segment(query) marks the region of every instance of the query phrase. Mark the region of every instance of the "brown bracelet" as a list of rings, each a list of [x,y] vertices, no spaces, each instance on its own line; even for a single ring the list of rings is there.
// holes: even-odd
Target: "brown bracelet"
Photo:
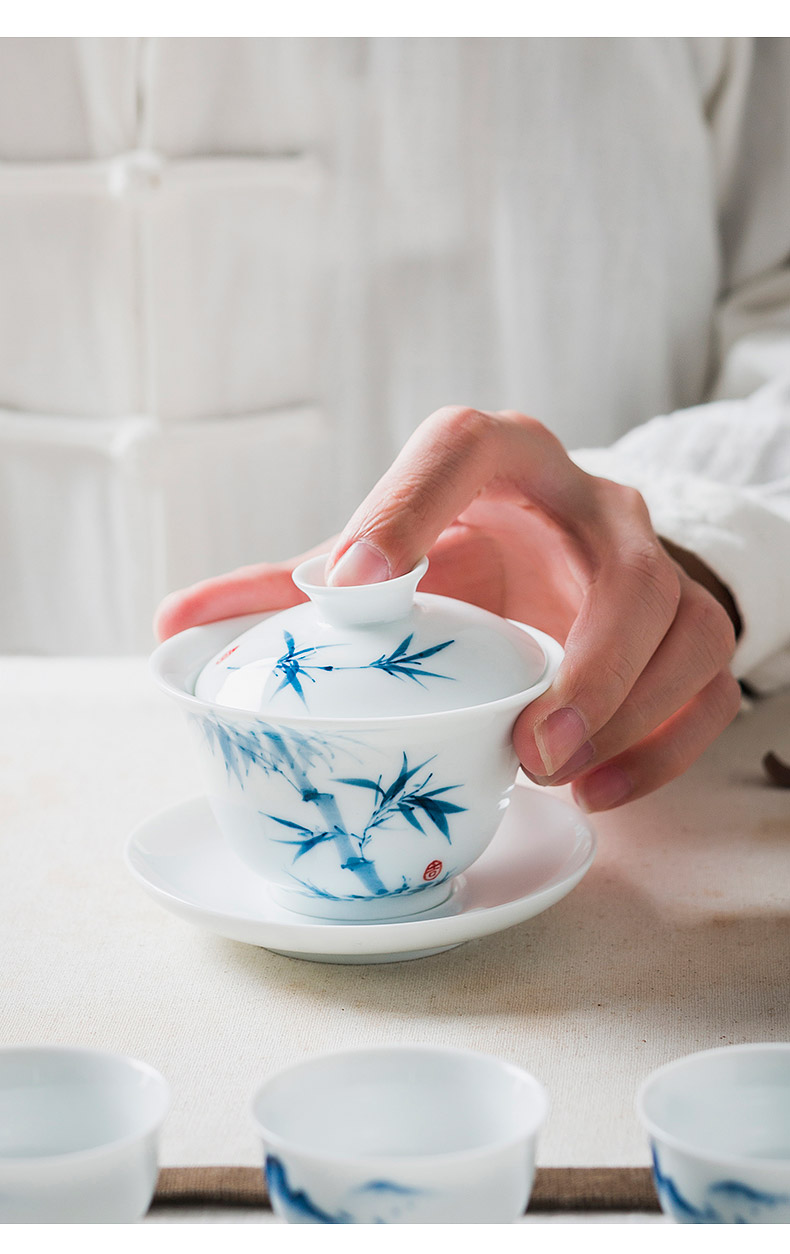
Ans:
[[[741,616],[734,598],[728,587],[722,583],[709,567],[693,553],[680,547],[663,537],[659,537],[663,546],[671,558],[679,564],[689,576],[705,588],[725,609],[733,625],[736,641],[740,638],[743,628]]]
[[[764,756],[762,764],[768,778],[775,786],[782,788],[790,788],[790,764],[786,763],[774,752],[770,751]]]

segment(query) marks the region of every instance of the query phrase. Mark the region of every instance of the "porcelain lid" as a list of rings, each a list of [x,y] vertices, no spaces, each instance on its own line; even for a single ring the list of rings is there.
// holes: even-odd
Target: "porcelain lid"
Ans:
[[[310,559],[293,572],[294,583],[310,598],[308,602],[264,618],[221,651],[200,671],[194,691],[199,700],[274,716],[330,718],[392,717],[461,709],[519,694],[540,682],[549,662],[541,644],[524,628],[468,603],[415,591],[429,564],[425,558],[408,574],[383,583],[352,587],[327,587],[323,578],[326,556]]]

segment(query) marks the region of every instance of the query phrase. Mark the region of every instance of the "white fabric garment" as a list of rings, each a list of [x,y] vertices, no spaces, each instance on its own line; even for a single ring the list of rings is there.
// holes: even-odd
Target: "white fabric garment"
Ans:
[[[518,408],[546,422],[587,468],[640,486],[659,532],[700,554],[733,590],[745,623],[736,672],[768,687],[790,678],[790,345],[790,41],[761,39],[302,39],[7,39],[0,42],[0,551],[5,593],[0,611],[0,649],[106,654],[148,649],[153,608],[166,591],[233,566],[295,553],[339,527],[420,420],[443,403]]]

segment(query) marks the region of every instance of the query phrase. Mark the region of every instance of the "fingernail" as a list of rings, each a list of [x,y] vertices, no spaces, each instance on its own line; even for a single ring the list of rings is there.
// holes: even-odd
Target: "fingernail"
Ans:
[[[386,581],[390,576],[390,564],[380,550],[366,540],[360,540],[353,543],[338,561],[329,574],[326,581],[329,586],[348,586],[363,585]]]
[[[565,707],[552,713],[535,730],[536,744],[548,776],[556,774],[576,751],[582,747],[587,739],[587,732],[584,722],[576,710],[570,707]]]
[[[595,750],[591,741],[585,741],[583,745],[577,750],[554,777],[549,782],[553,784],[567,781],[568,777],[578,772],[589,763],[594,755]]]
[[[632,784],[624,772],[617,766],[604,766],[588,774],[573,790],[574,799],[584,811],[589,812],[609,809],[625,801],[632,791]]]

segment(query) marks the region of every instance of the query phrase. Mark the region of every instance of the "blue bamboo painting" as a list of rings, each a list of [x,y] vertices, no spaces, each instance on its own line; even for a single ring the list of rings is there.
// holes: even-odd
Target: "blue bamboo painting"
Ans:
[[[370,845],[376,835],[390,824],[404,822],[424,835],[434,829],[451,845],[451,817],[467,809],[446,796],[461,785],[433,786],[432,758],[412,766],[405,751],[394,778],[334,775],[334,765],[339,757],[344,763],[354,759],[354,739],[340,734],[330,737],[305,733],[292,728],[276,728],[260,720],[248,730],[210,718],[199,719],[211,751],[222,755],[228,776],[236,779],[242,788],[251,768],[280,777],[293,792],[302,822],[282,814],[260,812],[284,831],[278,843],[293,846],[292,877],[301,889],[332,900],[355,900],[419,891],[428,887],[427,883],[386,885],[379,876]],[[308,854],[326,844],[335,848],[340,868],[353,873],[363,891],[336,896],[310,879]],[[343,818],[338,792],[346,789],[370,795],[367,819],[352,828]],[[317,768],[330,776],[331,788],[317,786],[312,772]]]
[[[377,669],[397,678],[410,678],[423,687],[422,678],[452,679],[453,677],[430,671],[422,670],[422,664],[424,660],[444,650],[454,643],[454,640],[449,640],[413,653],[407,653],[413,637],[413,633],[405,638],[389,655],[382,655],[377,659],[368,664],[369,668]]]
[[[312,672],[332,672],[360,670],[375,670],[401,680],[410,679],[425,689],[423,680],[427,678],[453,680],[453,676],[423,669],[423,662],[454,644],[454,640],[448,640],[422,650],[409,653],[413,632],[405,637],[391,653],[382,655],[370,662],[359,665],[332,665],[311,661],[322,650],[333,646],[328,645],[308,646],[297,649],[293,635],[285,629],[283,633],[286,650],[278,659],[272,671],[272,675],[281,679],[272,697],[286,688],[292,688],[307,709],[307,701],[301,681],[317,682]]]
[[[413,891],[406,881],[391,891],[382,883],[369,852],[369,844],[378,830],[400,815],[412,827],[425,834],[424,824],[431,823],[451,845],[448,816],[465,811],[465,807],[450,801],[443,795],[460,786],[454,785],[428,789],[434,774],[429,771],[421,781],[412,783],[414,777],[425,770],[431,760],[411,767],[404,751],[400,771],[386,788],[380,775],[376,780],[364,777],[337,778],[334,783],[371,792],[370,816],[360,831],[348,831],[344,823],[334,794],[322,792],[306,798],[316,804],[322,821],[311,827],[270,813],[267,817],[296,833],[280,842],[295,846],[294,863],[320,844],[330,841],[336,844],[342,868],[352,871],[367,889],[366,895],[380,896]],[[318,891],[313,884],[294,873],[294,878],[312,893]]]
[[[653,1177],[660,1201],[678,1222],[694,1224],[725,1224],[770,1223],[777,1207],[790,1207],[790,1196],[760,1191],[735,1180],[722,1180],[707,1187],[703,1206],[694,1206],[680,1191],[674,1180],[662,1170],[656,1150],[653,1146]]]
[[[334,667],[330,665],[319,666],[306,664],[306,659],[315,655],[322,649],[331,646],[310,646],[297,650],[293,636],[289,631],[283,632],[287,652],[278,659],[272,672],[273,676],[283,676],[273,696],[289,686],[295,691],[306,706],[307,702],[301,685],[300,676],[315,684],[315,677],[309,673],[313,670],[333,671]]]
[[[244,729],[213,718],[198,718],[212,752],[218,750],[224,760],[228,774],[235,776],[241,786],[252,767],[257,767],[267,774],[279,774],[301,794],[310,783],[306,772],[319,764],[327,766],[335,759],[336,751],[327,738],[289,728],[276,728],[262,721],[257,722],[254,729]],[[351,737],[334,737],[338,750],[349,751],[353,743]]]
[[[279,1158],[273,1155],[267,1155],[265,1163],[265,1177],[272,1202],[291,1222],[302,1223],[345,1224],[360,1222],[348,1210],[340,1209],[335,1213],[331,1213],[318,1206],[303,1189],[296,1189],[291,1185],[285,1165]],[[396,1219],[401,1212],[403,1204],[425,1195],[424,1191],[388,1180],[376,1179],[361,1184],[353,1190],[352,1197],[363,1201],[367,1198],[390,1207],[390,1215]],[[382,1224],[389,1221],[379,1215],[365,1222]]]

